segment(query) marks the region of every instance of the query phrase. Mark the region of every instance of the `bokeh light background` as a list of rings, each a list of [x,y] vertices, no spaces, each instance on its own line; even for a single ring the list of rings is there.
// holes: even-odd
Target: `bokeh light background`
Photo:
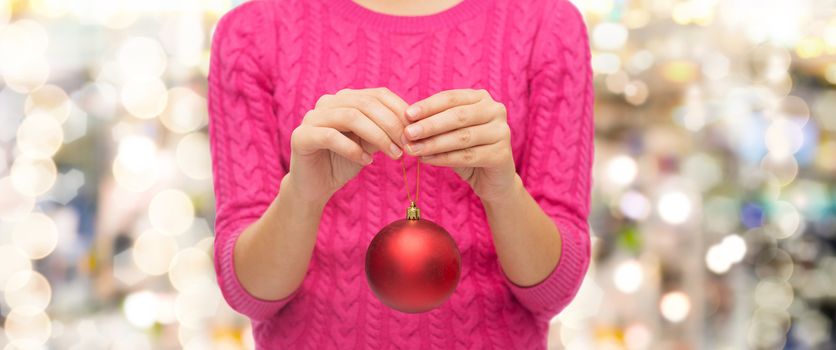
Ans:
[[[575,0],[587,20],[592,47],[596,98],[596,134],[592,224],[594,262],[577,298],[552,324],[549,341],[553,349],[831,349],[836,347],[836,219],[836,2],[820,0]],[[249,322],[229,309],[214,283],[212,248],[213,197],[207,133],[206,80],[212,31],[219,17],[237,4],[229,0],[0,0],[0,322],[1,349],[253,349]]]

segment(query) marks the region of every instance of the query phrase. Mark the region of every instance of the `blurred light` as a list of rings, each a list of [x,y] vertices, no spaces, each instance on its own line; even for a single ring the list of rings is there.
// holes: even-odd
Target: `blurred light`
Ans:
[[[33,210],[35,203],[34,197],[23,194],[16,189],[12,181],[11,177],[0,178],[0,219],[7,220],[17,220],[25,216]]]
[[[594,53],[591,60],[591,64],[593,71],[597,74],[611,74],[615,73],[619,70],[621,66],[621,62],[619,57],[615,54],[611,53]]]
[[[820,127],[825,130],[836,131],[836,118],[833,118],[833,111],[836,110],[836,91],[829,90],[823,92],[817,96],[813,103],[813,112],[817,120]]]
[[[8,23],[10,18],[11,18],[12,9],[10,0],[0,0],[0,28],[1,28]]]
[[[722,274],[728,271],[732,265],[741,261],[745,256],[747,249],[745,241],[738,235],[733,234],[725,237],[720,243],[711,246],[707,251],[705,259],[707,268],[716,274]]]
[[[46,82],[49,71],[49,64],[44,56],[48,43],[48,36],[46,30],[38,22],[28,19],[21,19],[0,30],[0,70],[8,86],[17,92],[28,92],[36,89]]]
[[[48,62],[45,57],[39,56],[24,60],[22,59],[4,66],[0,66],[0,70],[4,76],[6,84],[13,90],[18,92],[25,93],[33,91],[44,85],[47,81],[49,76],[50,70]]]
[[[747,247],[745,242],[739,235],[733,234],[725,237],[722,241],[720,245],[722,248],[725,256],[733,263],[737,263],[741,261],[745,256],[747,251]]]
[[[563,311],[559,313],[556,317],[563,325],[577,329],[583,329],[588,323],[588,319],[592,318],[598,314],[600,308],[604,298],[604,292],[600,286],[596,283],[593,274],[586,274],[582,283],[574,299],[572,299]]]
[[[187,248],[178,253],[172,260],[169,269],[169,279],[173,287],[180,292],[185,292],[197,288],[203,288],[214,284],[214,267],[211,258],[202,250],[195,248]]]
[[[178,249],[178,245],[174,237],[159,233],[153,230],[149,230],[139,236],[134,243],[132,254],[136,266],[143,272],[150,275],[161,275],[166,273],[171,262]]]
[[[149,205],[149,216],[152,226],[159,232],[168,235],[179,235],[188,229],[192,224],[194,220],[194,208],[190,199],[184,192],[174,189],[168,189],[160,192],[154,196]]]
[[[88,114],[73,103],[72,105],[70,115],[67,120],[63,125],[63,144],[69,144],[85,136],[87,132],[88,118]]]
[[[794,181],[798,174],[799,168],[798,161],[793,156],[785,157],[781,157],[781,155],[776,155],[770,152],[762,158],[760,165],[762,170],[774,176],[783,187]]]
[[[17,272],[31,270],[31,263],[23,251],[21,251],[18,247],[10,245],[0,245],[0,290],[4,290],[9,279]]]
[[[763,223],[764,214],[762,208],[758,204],[754,203],[746,203],[741,210],[741,222],[748,228],[760,227]]]
[[[52,159],[48,158],[37,158],[26,155],[21,155],[16,159],[11,168],[10,175],[14,188],[22,194],[34,197],[42,194],[48,191],[55,183],[57,176],[57,171],[56,166]]]
[[[164,82],[158,78],[154,77],[142,77],[129,80],[122,86],[121,97],[122,103],[126,110],[137,118],[146,119],[150,119],[157,116],[165,110],[167,103],[167,91]]]
[[[181,133],[189,133],[207,124],[207,108],[206,99],[196,93],[190,89],[182,87],[176,87],[169,90],[167,99],[168,101],[166,108],[160,116],[161,121],[165,127],[174,132]]]
[[[809,119],[810,115],[810,108],[805,100],[797,96],[786,96],[780,103],[780,113],[784,116],[791,122],[795,124],[800,129],[804,127]]]
[[[196,8],[196,11],[182,14],[172,21],[169,26],[164,27],[160,34],[160,38],[165,46],[175,59],[174,64],[185,68],[185,73],[189,75],[193,74],[192,69],[197,68],[201,64],[205,42],[204,23],[202,14]]]
[[[84,184],[84,173],[83,173],[77,169],[71,169],[64,174],[59,174],[55,184],[50,191],[45,194],[42,199],[53,201],[65,206],[71,201],[78,196],[78,192]]]
[[[52,296],[51,286],[44,276],[35,271],[29,270],[24,270],[18,272],[11,276],[6,283],[4,296],[8,306],[14,309],[29,307],[33,310],[44,311],[49,304]]]
[[[206,321],[214,318],[222,298],[219,289],[213,286],[207,287],[203,288],[192,288],[178,295],[175,302],[175,310],[177,318],[181,326],[198,329],[203,327]]]
[[[697,69],[693,63],[688,61],[681,60],[677,61],[672,61],[667,63],[662,66],[662,72],[664,77],[670,81],[676,83],[687,83],[696,80],[697,74]]]
[[[754,271],[756,276],[761,279],[773,279],[788,280],[793,274],[795,267],[792,257],[785,251],[781,249],[771,249],[758,255],[758,257],[755,262],[755,267]]]
[[[622,48],[626,42],[628,37],[628,31],[621,23],[607,22],[602,22],[593,29],[592,37],[594,45],[598,48],[604,50],[618,50]]]
[[[157,296],[152,292],[144,290],[129,294],[125,299],[122,308],[122,310],[127,320],[134,326],[141,329],[148,329],[154,324],[156,319],[159,305]]]
[[[823,142],[819,144],[816,154],[815,162],[815,166],[827,172],[836,173],[836,162],[831,161],[836,158],[836,140],[829,140]]]
[[[620,94],[624,92],[624,89],[629,81],[629,77],[624,71],[618,70],[620,71],[608,75],[605,81],[608,90],[615,94]]]
[[[791,156],[801,148],[803,141],[803,137],[801,125],[786,118],[781,118],[773,121],[767,129],[765,138],[766,146],[772,156],[778,160],[782,160]]]
[[[725,55],[719,52],[715,52],[707,55],[702,62],[702,73],[711,80],[719,80],[726,77],[730,71],[731,63],[730,59]]]
[[[595,15],[604,15],[608,14],[612,11],[613,7],[613,0],[587,0],[589,1],[578,2],[579,9],[585,13],[589,13]]]
[[[811,348],[814,348],[827,341],[830,335],[831,320],[816,310],[807,311],[795,318],[793,326],[794,328],[793,334],[795,339],[801,343]]]
[[[773,206],[770,214],[770,222],[778,229],[769,231],[774,234],[776,239],[783,239],[788,238],[799,232],[803,218],[796,208],[791,203],[783,201],[778,201],[773,203]]]
[[[183,137],[177,145],[176,154],[177,163],[181,171],[190,178],[198,180],[203,180],[211,178],[212,174],[212,167],[209,140],[205,134],[201,133],[192,133]]]
[[[114,160],[112,170],[115,181],[123,188],[136,192],[141,192],[147,190],[156,182],[159,175],[156,168],[151,166],[145,168],[141,168],[135,163],[131,162],[130,157],[124,156],[117,156]]]
[[[30,115],[24,119],[17,131],[17,142],[18,146],[23,153],[37,158],[46,158],[51,157],[55,154],[62,144],[63,140],[63,131],[58,121],[41,113]]]
[[[626,328],[624,336],[624,340],[627,350],[637,350],[646,349],[650,346],[653,339],[653,335],[646,325],[639,323],[633,323]]]
[[[754,299],[757,305],[763,309],[783,311],[789,307],[793,300],[793,289],[785,280],[771,278],[762,280],[758,283],[755,292]]]
[[[657,211],[660,217],[666,222],[672,224],[680,224],[686,221],[690,215],[692,207],[691,201],[683,192],[673,191],[662,194],[657,204]]]
[[[644,276],[641,264],[635,260],[628,260],[619,264],[616,268],[613,275],[614,283],[617,289],[624,293],[630,294],[636,292],[641,286],[643,282],[643,276]]]
[[[695,24],[702,25],[709,25],[713,19],[715,8],[717,4],[717,0],[701,0],[699,1],[686,1],[675,4],[672,11],[672,19],[677,23],[681,25]]]
[[[649,200],[644,195],[639,192],[631,190],[623,194],[621,197],[619,206],[621,211],[625,216],[634,220],[642,221],[649,217],[652,209]]]
[[[41,114],[54,118],[59,123],[64,123],[69,116],[72,105],[66,92],[58,86],[50,85],[45,85],[30,93],[27,97],[25,104],[25,112],[27,116],[31,116]]]
[[[764,57],[766,61],[763,71],[763,76],[768,82],[775,83],[785,80],[788,76],[788,71],[792,62],[792,57],[786,50],[772,47],[768,47],[756,52],[757,57]]]
[[[167,57],[165,51],[157,40],[145,37],[131,37],[124,41],[120,47],[117,54],[117,60],[120,71],[122,77],[130,79],[157,78],[161,77],[164,72],[167,65]]]
[[[4,328],[8,338],[13,341],[27,341],[33,344],[44,344],[49,338],[51,334],[51,322],[49,318],[43,311],[30,307],[20,307],[12,309],[6,317]]]
[[[773,310],[757,309],[755,311],[748,330],[747,339],[752,348],[767,349],[775,349],[784,348],[785,337],[786,333],[789,328],[791,320],[788,314],[782,310]]]
[[[164,325],[168,325],[176,323],[175,304],[175,298],[173,294],[167,293],[169,294],[158,295],[158,308],[157,312],[156,321],[157,322]]]
[[[70,7],[70,11],[74,16],[78,17],[83,24],[92,24],[104,26],[110,29],[124,29],[134,24],[141,13],[138,7],[144,3],[149,3],[149,5],[160,4],[157,1],[135,2],[128,0],[85,0],[80,2],[77,2]]]
[[[666,293],[662,298],[660,304],[660,309],[663,317],[669,321],[675,323],[683,321],[689,314],[691,306],[691,301],[687,294],[679,291]]]
[[[16,223],[12,231],[12,239],[15,245],[28,255],[29,259],[35,260],[44,258],[51,253],[57,247],[58,230],[54,221],[48,216],[42,213],[31,213],[20,221]]]
[[[706,267],[707,265],[708,269],[717,274],[722,274],[727,272],[730,268],[732,264],[731,260],[724,255],[724,251],[720,245],[712,245],[708,250],[705,257]]]
[[[89,82],[72,94],[73,101],[82,109],[91,115],[98,118],[107,120],[115,118],[117,113],[117,109],[119,105],[119,94],[116,88],[111,84],[104,82]]]
[[[631,29],[635,29],[645,27],[649,23],[650,19],[650,12],[646,9],[640,7],[627,10],[623,18],[623,22],[627,27]]]
[[[627,185],[633,182],[638,172],[638,168],[634,159],[626,155],[618,155],[609,160],[607,167],[607,175],[609,180],[613,183],[620,185]]]
[[[831,63],[826,66],[825,75],[826,80],[831,84],[836,85],[836,63]]]
[[[827,184],[812,180],[804,179],[795,182],[791,187],[785,189],[785,197],[807,220],[821,220],[829,217],[831,212],[828,211],[832,202]]]
[[[641,72],[648,69],[654,65],[655,61],[654,55],[651,51],[647,50],[640,50],[632,55],[627,64],[627,68],[634,74]]]
[[[720,162],[716,158],[704,153],[697,153],[687,157],[682,166],[683,173],[692,181],[697,184],[702,191],[706,191],[712,188],[722,180],[723,175]]]
[[[55,18],[60,17],[66,14],[68,10],[67,7],[70,1],[62,0],[29,0],[29,3],[33,10],[39,14],[48,17]]]
[[[125,166],[128,170],[140,172],[151,168],[155,165],[157,149],[156,144],[150,138],[139,136],[128,136],[119,141],[119,145],[117,158],[123,161]]]
[[[806,59],[815,58],[822,55],[824,53],[825,45],[824,40],[819,37],[808,37],[799,41],[796,46],[795,50],[797,55],[802,59]]]
[[[242,340],[245,350],[255,350],[256,346],[254,338],[252,325],[248,323],[244,328],[241,333],[242,333]]]
[[[640,105],[645,103],[649,95],[648,87],[643,81],[635,80],[628,83],[624,88],[624,92],[625,98],[627,102],[633,105]]]

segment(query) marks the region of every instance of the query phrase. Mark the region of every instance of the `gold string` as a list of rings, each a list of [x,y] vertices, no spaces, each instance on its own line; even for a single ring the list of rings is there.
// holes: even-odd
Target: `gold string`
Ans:
[[[402,156],[402,165],[404,180],[404,187],[406,191],[408,199],[413,202],[410,195],[406,173],[405,165],[405,161],[406,155]],[[417,206],[419,192],[420,176],[420,161],[417,161],[416,164],[417,169],[416,170],[416,188],[415,199],[414,201]]]

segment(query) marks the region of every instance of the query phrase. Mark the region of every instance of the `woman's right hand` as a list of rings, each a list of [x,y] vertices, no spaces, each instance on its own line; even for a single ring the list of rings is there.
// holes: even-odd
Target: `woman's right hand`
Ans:
[[[398,159],[403,153],[403,129],[408,124],[403,112],[409,104],[387,88],[372,88],[370,89],[344,89],[334,94],[327,94],[320,97],[313,109],[307,112],[299,126],[293,130],[291,138],[291,155],[288,181],[306,201],[324,204],[332,195],[359,172],[363,166],[370,164],[374,153],[380,150],[393,159]]]

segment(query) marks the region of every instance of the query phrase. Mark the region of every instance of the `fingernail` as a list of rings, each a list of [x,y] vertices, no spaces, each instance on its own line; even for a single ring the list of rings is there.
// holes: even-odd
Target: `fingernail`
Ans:
[[[411,106],[406,109],[406,113],[410,120],[411,119],[415,119],[418,115],[420,111],[420,108],[417,106]]]
[[[412,139],[418,137],[422,129],[421,125],[416,124],[412,124],[412,125],[407,126],[406,131]]]
[[[368,165],[372,163],[373,162],[373,158],[368,154],[367,153],[363,153],[362,158],[366,165]]]
[[[414,154],[422,149],[423,149],[424,145],[421,143],[411,143],[406,145],[410,153]]]
[[[421,159],[424,160],[429,160],[435,157],[434,155],[428,155],[426,156],[422,156]]]
[[[392,155],[396,158],[400,157],[402,153],[402,151],[396,145],[392,144],[390,146],[390,151]]]

